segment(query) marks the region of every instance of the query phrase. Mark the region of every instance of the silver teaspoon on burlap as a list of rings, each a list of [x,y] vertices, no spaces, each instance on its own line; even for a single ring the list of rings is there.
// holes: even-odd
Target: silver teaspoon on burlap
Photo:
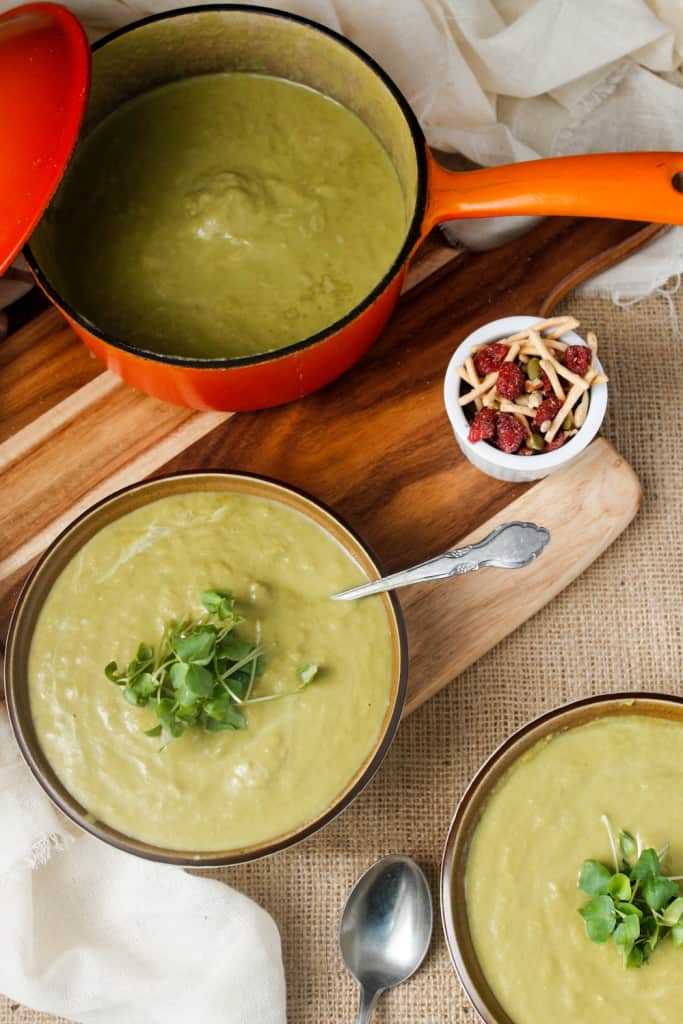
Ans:
[[[433,924],[433,913],[430,889],[422,871],[412,859],[406,856],[394,855],[383,858],[370,867],[357,881],[348,898],[342,913],[339,935],[339,945],[345,967],[358,982],[361,992],[357,1024],[369,1024],[376,1001],[382,992],[407,980],[420,966],[429,948]]]
[[[487,567],[506,569],[518,569],[526,566],[540,556],[550,538],[549,530],[532,523],[510,522],[497,528],[481,541],[459,549],[454,549],[411,568],[403,570],[377,580],[331,595],[333,600],[352,600],[414,584],[472,572]]]

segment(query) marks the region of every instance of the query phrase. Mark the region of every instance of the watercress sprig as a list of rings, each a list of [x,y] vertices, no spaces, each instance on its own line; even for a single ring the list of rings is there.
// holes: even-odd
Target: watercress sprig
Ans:
[[[594,943],[606,943],[611,936],[619,949],[626,967],[640,967],[647,963],[656,946],[670,934],[674,947],[683,946],[683,898],[680,894],[678,883],[681,878],[663,875],[661,861],[669,846],[658,852],[652,848],[642,849],[639,838],[629,831],[620,831],[616,842],[608,819],[603,815],[613,853],[614,871],[596,860],[585,860],[579,873],[578,887],[592,899],[578,911],[584,919],[587,935]]]
[[[300,682],[296,689],[282,694],[252,695],[256,681],[264,673],[265,665],[262,646],[240,638],[235,629],[243,620],[236,610],[234,600],[228,591],[211,590],[201,593],[201,602],[206,612],[201,617],[167,625],[156,648],[144,642],[139,644],[136,655],[125,669],[119,670],[116,661],[111,661],[104,669],[106,677],[121,688],[124,699],[134,707],[147,707],[155,712],[158,723],[144,733],[154,738],[164,733],[171,739],[178,737],[191,727],[200,726],[207,732],[243,729],[247,723],[242,709],[253,703],[269,701],[292,695],[310,685],[318,675],[318,665],[308,663],[299,670]]]

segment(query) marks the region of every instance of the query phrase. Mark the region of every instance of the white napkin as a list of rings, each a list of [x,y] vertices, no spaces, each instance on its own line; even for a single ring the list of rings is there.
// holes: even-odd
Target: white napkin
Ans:
[[[179,868],[142,861],[111,848],[72,826],[48,801],[18,755],[4,708],[0,706],[0,992],[36,1009],[93,1024],[284,1024],[286,1018],[284,981],[279,934],[272,918],[252,901],[218,881],[191,875]]]

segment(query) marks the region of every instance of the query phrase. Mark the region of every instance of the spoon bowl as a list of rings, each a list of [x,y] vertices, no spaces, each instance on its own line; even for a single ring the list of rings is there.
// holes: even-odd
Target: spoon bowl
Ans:
[[[344,965],[357,981],[362,992],[357,1024],[368,1024],[378,996],[384,991],[407,980],[421,965],[429,948],[433,924],[433,911],[431,893],[423,872],[411,858],[401,855],[391,855],[378,860],[359,877],[347,900],[342,913],[339,935],[339,945]]]

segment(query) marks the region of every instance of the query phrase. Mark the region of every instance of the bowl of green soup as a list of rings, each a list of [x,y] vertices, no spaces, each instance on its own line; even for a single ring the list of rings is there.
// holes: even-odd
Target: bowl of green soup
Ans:
[[[682,154],[618,154],[581,156],[461,173],[442,169],[431,156],[416,117],[395,83],[369,56],[343,36],[304,18],[266,8],[220,4],[177,9],[144,19],[104,37],[92,47],[91,85],[79,139],[60,183],[25,252],[38,282],[94,353],[129,382],[162,399],[198,408],[235,410],[263,408],[302,397],[337,377],[359,359],[384,327],[399,296],[410,257],[435,224],[457,217],[552,213],[683,222],[683,203],[671,180],[683,165]],[[38,14],[19,10],[0,21],[0,33],[29,33]]]
[[[332,602],[330,594],[381,574],[376,560],[363,543],[329,511],[300,492],[264,478],[234,473],[191,473],[161,478],[129,487],[88,510],[55,540],[28,580],[12,617],[6,653],[6,694],[11,723],[24,758],[49,797],[76,823],[106,842],[142,857],[200,867],[241,862],[281,850],[324,826],[358,794],[376,771],[398,727],[406,691],[407,653],[399,602],[387,595],[358,602]]]
[[[683,768],[683,698],[646,693],[622,693],[585,699],[549,712],[520,729],[495,752],[476,775],[459,804],[446,843],[441,876],[442,920],[451,959],[471,1001],[486,1024],[574,1024],[578,1021],[612,1024],[620,1020],[656,1020],[664,1024],[678,1022],[683,994]]]

